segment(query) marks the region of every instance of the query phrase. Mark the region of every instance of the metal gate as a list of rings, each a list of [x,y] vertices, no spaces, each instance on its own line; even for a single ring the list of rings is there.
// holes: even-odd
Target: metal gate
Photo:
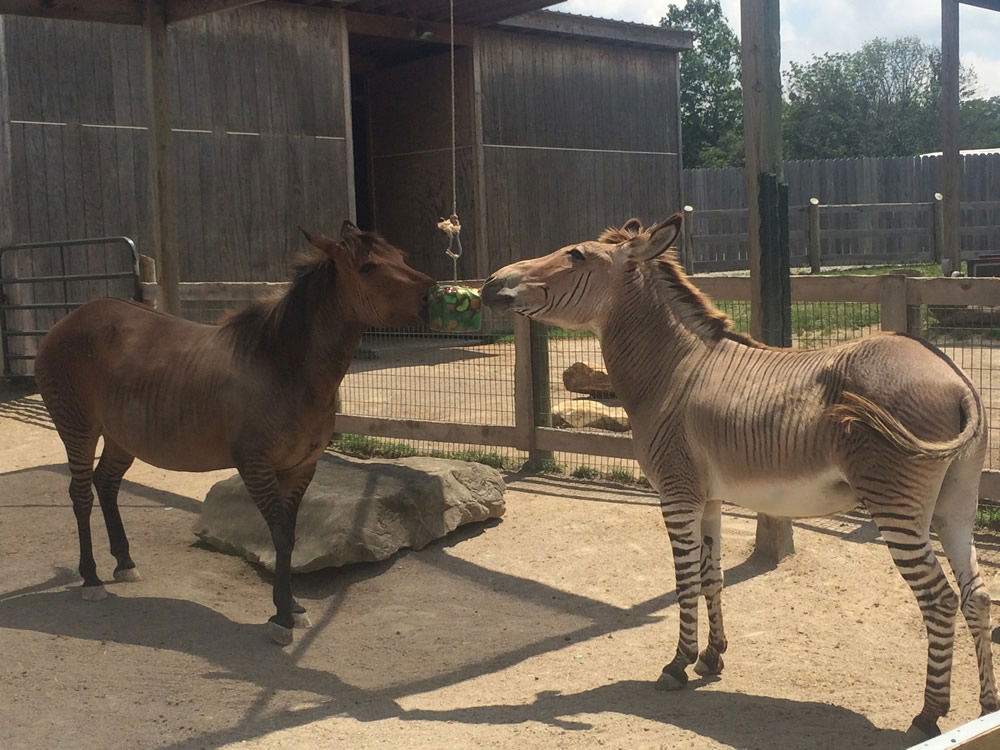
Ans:
[[[70,285],[76,282],[93,282],[120,279],[132,279],[132,299],[142,301],[142,293],[139,274],[139,255],[134,240],[125,236],[106,237],[29,243],[0,246],[0,348],[3,354],[3,377],[9,377],[24,373],[13,372],[14,361],[34,360],[35,354],[12,351],[11,340],[17,338],[40,339],[48,330],[36,324],[27,326],[17,324],[12,318],[20,311],[69,311],[84,304],[88,299],[70,299]],[[96,246],[110,246],[127,254],[128,271],[113,271],[86,273],[68,273],[67,250]],[[45,248],[59,250],[57,272],[29,275],[7,270],[3,261],[16,251],[30,251]],[[60,299],[37,299],[34,294],[29,302],[15,301],[11,288],[17,285],[52,285],[62,293]]]

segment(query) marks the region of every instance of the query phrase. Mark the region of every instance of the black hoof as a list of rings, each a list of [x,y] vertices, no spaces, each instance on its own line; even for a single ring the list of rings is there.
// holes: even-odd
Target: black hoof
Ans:
[[[929,738],[938,736],[941,734],[936,718],[921,713],[912,720],[912,728],[917,730]]]
[[[706,649],[700,656],[694,667],[694,671],[699,675],[703,677],[715,676],[720,675],[724,668],[724,664],[722,656],[714,651],[710,651]]]
[[[656,688],[659,690],[669,691],[681,689],[688,683],[688,677],[683,667],[676,666],[673,663],[663,668],[662,672],[656,683]]]

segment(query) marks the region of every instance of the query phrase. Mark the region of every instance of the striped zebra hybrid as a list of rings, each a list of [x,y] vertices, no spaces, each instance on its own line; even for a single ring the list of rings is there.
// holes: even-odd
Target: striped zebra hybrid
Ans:
[[[700,675],[720,674],[727,645],[721,601],[720,532],[721,501],[726,500],[774,517],[795,518],[828,515],[864,504],[876,523],[901,574],[916,596],[928,635],[927,672],[923,706],[913,725],[931,736],[938,733],[937,720],[948,712],[956,610],[961,609],[974,639],[980,678],[980,702],[983,713],[998,710],[990,642],[990,599],[980,577],[973,540],[973,526],[988,430],[980,398],[964,373],[932,344],[903,335],[880,335],[818,350],[775,350],[730,330],[730,323],[685,276],[669,248],[679,233],[682,217],[678,214],[644,232],[636,219],[593,240],[570,245],[541,258],[512,263],[493,274],[483,288],[483,301],[496,311],[516,313],[563,328],[592,330],[598,336],[611,382],[629,416],[640,465],[657,492],[673,551],[680,614],[679,641],[675,657],[664,667],[657,686],[674,690],[686,684],[688,664]],[[944,548],[959,586],[957,597],[931,547],[932,528]],[[698,596],[706,597],[709,633],[706,649],[698,653]]]
[[[313,249],[298,260],[295,278],[283,297],[254,303],[217,326],[192,323],[134,303],[110,299],[90,301],[55,324],[41,343],[35,365],[36,383],[66,449],[71,477],[69,492],[77,522],[84,598],[92,601],[106,596],[93,555],[90,521],[95,486],[116,562],[115,580],[126,581],[138,579],[117,503],[120,482],[135,458],[171,470],[200,471],[236,467],[269,528],[276,551],[273,596],[276,612],[270,619],[270,637],[282,645],[292,642],[294,625],[308,625],[304,608],[291,596],[290,565],[298,506],[334,430],[336,392],[368,326],[393,327],[417,324],[425,317],[426,295],[434,280],[405,263],[403,253],[378,236],[345,222],[339,240],[306,234]],[[99,438],[104,448],[95,469],[94,460]]]

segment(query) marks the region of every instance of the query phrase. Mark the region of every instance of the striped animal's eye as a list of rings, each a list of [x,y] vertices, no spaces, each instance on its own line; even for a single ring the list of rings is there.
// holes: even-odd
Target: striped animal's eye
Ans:
[[[574,247],[569,252],[569,254],[573,260],[578,261],[582,261],[586,259],[582,251],[578,248]]]
[[[367,262],[361,266],[360,270],[362,274],[368,274],[372,272],[376,269],[377,265],[375,263]]]

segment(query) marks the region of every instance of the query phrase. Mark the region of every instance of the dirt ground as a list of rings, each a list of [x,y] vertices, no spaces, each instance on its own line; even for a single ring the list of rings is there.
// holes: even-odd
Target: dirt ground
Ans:
[[[916,606],[868,521],[850,516],[796,525],[797,553],[773,570],[751,556],[753,518],[730,507],[724,521],[725,609],[730,646],[721,680],[695,680],[681,693],[656,692],[652,684],[675,647],[678,620],[668,543],[653,496],[635,489],[552,478],[509,476],[505,519],[462,531],[420,552],[405,552],[388,562],[299,576],[294,583],[315,624],[284,650],[267,641],[263,623],[272,612],[269,577],[243,560],[198,546],[190,529],[208,486],[229,472],[201,475],[170,473],[137,464],[127,477],[120,503],[143,581],[108,585],[108,600],[82,602],[75,570],[78,550],[61,447],[37,396],[6,395],[0,405],[0,749],[45,748],[503,748],[901,748],[911,744],[904,732],[921,702],[926,643]],[[978,715],[975,662],[967,629],[958,623],[951,715],[941,723],[948,729]],[[93,519],[100,572],[109,578],[112,565],[98,511]],[[1000,545],[994,536],[979,545],[994,560]]]

